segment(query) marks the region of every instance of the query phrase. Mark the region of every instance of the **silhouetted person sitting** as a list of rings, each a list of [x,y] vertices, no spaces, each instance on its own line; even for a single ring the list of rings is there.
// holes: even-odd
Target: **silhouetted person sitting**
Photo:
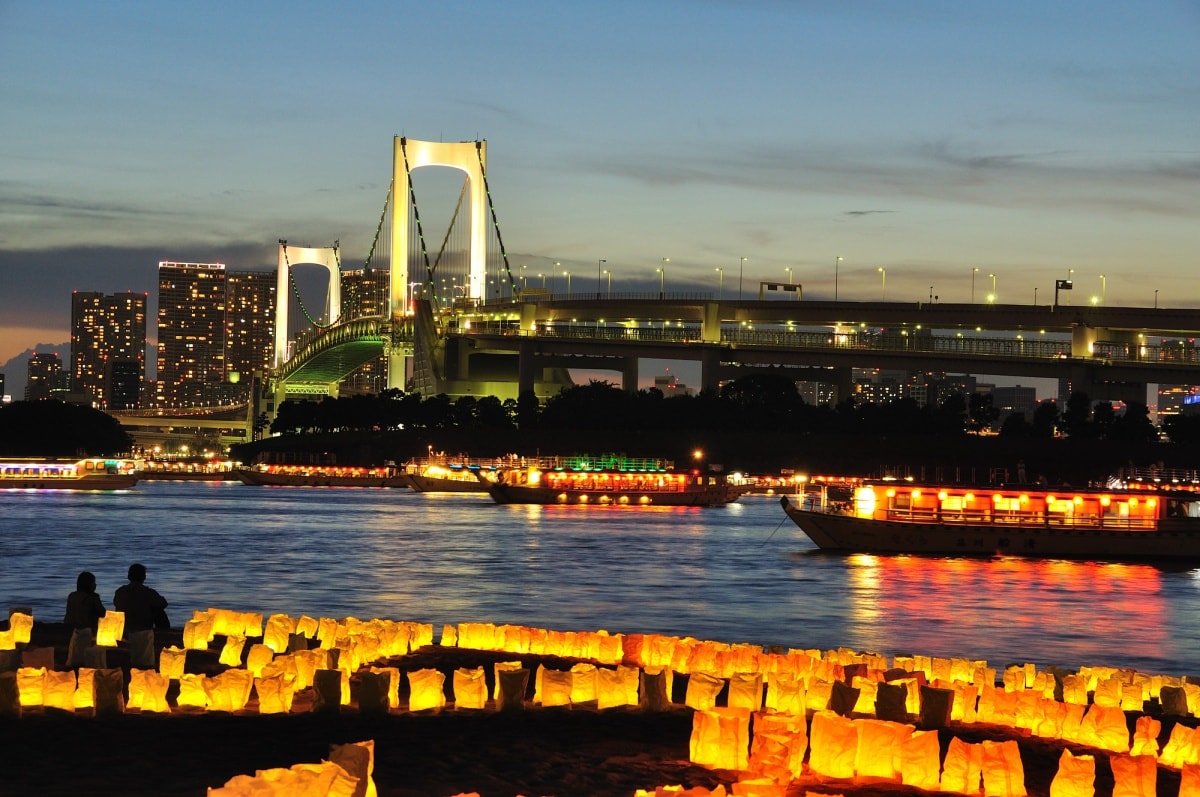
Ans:
[[[167,628],[169,624],[165,611],[168,603],[158,592],[144,585],[147,569],[141,564],[134,563],[128,570],[128,584],[117,589],[114,598],[114,609],[125,613],[125,629],[126,633],[152,629],[156,627]]]
[[[64,624],[74,629],[89,628],[94,632],[98,625],[98,619],[106,614],[106,609],[96,591],[96,578],[90,571],[83,571],[78,575],[76,590],[68,595],[64,620]]]

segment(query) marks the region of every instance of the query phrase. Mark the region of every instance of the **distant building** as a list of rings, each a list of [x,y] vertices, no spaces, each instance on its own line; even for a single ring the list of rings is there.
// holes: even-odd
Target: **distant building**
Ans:
[[[389,270],[376,268],[370,269],[349,270],[341,272],[341,286],[342,318],[349,319],[371,316],[387,316],[388,310]],[[378,394],[387,388],[388,356],[382,355],[359,367],[339,384],[339,395]]]
[[[680,382],[676,376],[672,374],[668,374],[655,377],[653,387],[658,390],[666,397],[688,395],[694,395],[694,391],[688,388],[686,384]]]
[[[267,374],[272,364],[275,330],[276,304],[278,300],[276,273],[268,271],[228,271],[226,281],[225,346],[225,377],[237,399],[242,400],[247,396],[252,374]]]
[[[157,383],[159,404],[165,407],[205,406],[223,403],[227,398],[225,359],[227,274],[224,264],[181,263],[164,261],[159,264],[158,341]]]
[[[62,362],[56,353],[36,353],[30,357],[27,367],[27,381],[23,400],[30,401],[49,399],[54,392],[64,389],[64,383]]]
[[[74,392],[88,395],[93,406],[105,409],[131,409],[141,405],[137,394],[144,379],[147,336],[147,294],[128,292],[109,295],[100,293],[75,291],[72,296],[71,359],[71,385]],[[114,378],[120,379],[120,386],[114,385]]]
[[[1200,400],[1200,387],[1185,385],[1169,385],[1163,384],[1158,387],[1157,416],[1160,421],[1164,418],[1185,413],[1191,414],[1197,411],[1196,403]]]
[[[1026,423],[1031,422],[1038,405],[1038,401],[1035,388],[1018,385],[1003,387],[996,386],[992,389],[993,403],[993,408],[999,410],[1000,414],[997,421],[1000,425],[1011,415],[1018,413],[1023,413]]]

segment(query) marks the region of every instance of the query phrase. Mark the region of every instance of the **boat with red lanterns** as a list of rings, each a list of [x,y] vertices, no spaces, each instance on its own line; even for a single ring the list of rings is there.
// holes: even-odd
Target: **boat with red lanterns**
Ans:
[[[259,486],[378,487],[409,487],[407,479],[394,465],[374,466],[276,464],[260,464],[252,467],[234,469],[234,474],[243,484]]]
[[[828,492],[806,493],[799,501],[785,496],[779,501],[788,517],[822,550],[852,553],[998,556],[1109,560],[1159,560],[1200,559],[1200,494],[1180,490],[1140,489],[1120,482],[1104,488],[1078,489],[1037,485],[997,486],[930,485],[899,481],[863,481],[847,493],[849,500],[830,500]]]
[[[509,467],[496,470],[494,482],[487,484],[488,492],[497,503],[594,506],[716,506],[736,501],[747,489],[731,484],[725,474],[675,471],[672,461],[629,457],[616,454],[541,458],[525,467]]]

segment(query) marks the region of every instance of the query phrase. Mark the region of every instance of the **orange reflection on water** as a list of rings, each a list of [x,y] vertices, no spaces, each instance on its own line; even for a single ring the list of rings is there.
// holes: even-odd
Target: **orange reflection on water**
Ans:
[[[1170,608],[1163,596],[1162,572],[1150,565],[1002,558],[997,559],[894,557],[861,555],[850,558],[850,582],[856,638],[877,646],[890,637],[877,629],[904,629],[903,652],[988,659],[994,664],[1028,661],[1066,666],[1099,665],[1111,659],[1117,649],[1141,657],[1169,656]]]

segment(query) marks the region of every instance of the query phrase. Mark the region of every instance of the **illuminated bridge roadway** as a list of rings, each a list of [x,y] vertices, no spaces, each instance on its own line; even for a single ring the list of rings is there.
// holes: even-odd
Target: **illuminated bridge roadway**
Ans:
[[[750,373],[787,368],[794,378],[836,384],[840,395],[848,395],[853,367],[991,374],[1033,378],[1071,378],[1074,387],[1095,398],[1144,400],[1147,383],[1200,383],[1200,356],[1194,340],[1200,335],[1200,310],[1132,307],[762,300],[714,301],[709,295],[665,294],[538,296],[531,301],[507,300],[461,306],[436,315],[422,302],[416,314],[391,325],[381,318],[360,319],[330,330],[292,358],[278,375],[284,381],[311,385],[311,392],[329,393],[327,385],[383,352],[414,354],[414,372],[424,394],[515,396],[526,389],[548,396],[563,386],[562,375],[567,368],[617,372],[624,388],[635,388],[639,358],[697,361],[701,366],[701,388],[715,388],[721,381]]]

